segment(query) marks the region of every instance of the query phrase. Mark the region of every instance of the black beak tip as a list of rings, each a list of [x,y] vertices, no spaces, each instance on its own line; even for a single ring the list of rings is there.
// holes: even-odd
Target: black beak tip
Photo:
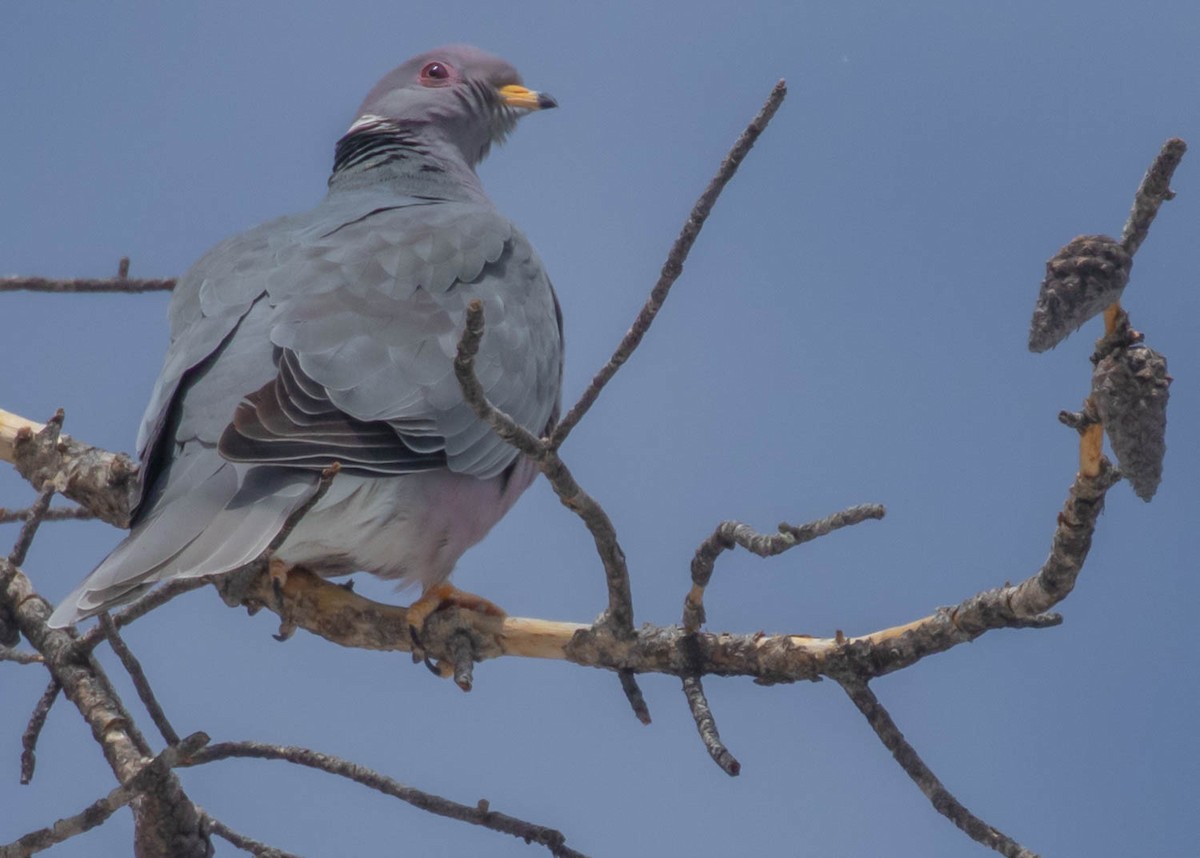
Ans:
[[[557,107],[558,103],[554,97],[545,93],[538,93],[538,109],[548,109]]]

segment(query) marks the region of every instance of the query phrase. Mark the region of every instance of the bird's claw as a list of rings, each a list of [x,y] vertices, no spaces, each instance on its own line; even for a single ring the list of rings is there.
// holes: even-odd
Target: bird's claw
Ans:
[[[428,655],[422,637],[426,623],[433,614],[447,607],[455,607],[487,616],[504,617],[507,613],[491,602],[479,596],[459,590],[451,585],[442,583],[431,587],[415,602],[408,609],[408,629],[412,647],[413,663],[423,662],[432,673],[443,678],[455,677],[460,686],[468,690],[471,683],[469,671],[456,668],[453,660],[439,658],[435,663]]]

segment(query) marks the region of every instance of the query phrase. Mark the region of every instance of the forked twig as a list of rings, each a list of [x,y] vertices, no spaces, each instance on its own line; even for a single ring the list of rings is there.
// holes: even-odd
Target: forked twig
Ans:
[[[474,358],[483,335],[485,324],[482,304],[476,299],[467,308],[466,324],[460,339],[454,368],[463,396],[479,418],[488,422],[497,434],[515,448],[533,459],[551,484],[561,502],[580,517],[592,535],[604,568],[608,587],[609,605],[604,618],[599,624],[626,638],[633,633],[633,610],[628,568],[611,520],[601,506],[582,489],[558,454],[507,415],[500,411],[488,400],[474,371]]]
[[[760,557],[776,556],[791,548],[828,534],[835,530],[871,519],[883,519],[886,508],[877,504],[865,504],[848,508],[818,520],[799,526],[783,523],[779,525],[777,534],[767,535],[759,533],[749,526],[735,521],[723,521],[697,549],[691,564],[692,586],[685,599],[682,621],[686,631],[695,632],[703,625],[706,619],[703,601],[704,592],[712,576],[716,557],[737,545]]]
[[[168,747],[144,766],[130,779],[74,816],[59,820],[52,825],[27,834],[15,841],[0,847],[0,858],[25,858],[100,825],[118,810],[128,804],[176,765],[181,757],[193,752],[209,741],[205,734],[196,732],[177,745]]]

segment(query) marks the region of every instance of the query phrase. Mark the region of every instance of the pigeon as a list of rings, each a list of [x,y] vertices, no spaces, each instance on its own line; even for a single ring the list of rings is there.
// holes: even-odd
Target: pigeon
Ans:
[[[274,550],[271,561],[329,576],[362,571],[429,591],[443,586],[461,555],[501,519],[536,476],[536,465],[500,439],[463,399],[452,363],[470,302],[481,301],[487,323],[475,370],[489,400],[527,430],[542,435],[559,414],[563,360],[562,316],[554,290],[529,240],[487,199],[474,168],[530,112],[557,106],[553,97],[523,87],[521,76],[507,62],[470,46],[451,45],[415,57],[386,75],[367,95],[348,130],[338,141],[326,197],[307,213],[281,217],[226,240],[204,255],[176,284],[169,307],[170,345],[142,422],[137,443],[141,481],[130,533],[53,612],[48,624],[62,628],[140,596],[159,581],[229,573],[261,556],[288,523],[295,527]],[[323,495],[297,522],[289,519],[317,492],[322,472],[337,462],[340,468]]]

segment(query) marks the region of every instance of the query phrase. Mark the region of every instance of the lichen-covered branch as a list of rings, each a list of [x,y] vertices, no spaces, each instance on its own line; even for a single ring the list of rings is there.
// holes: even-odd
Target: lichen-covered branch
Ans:
[[[1121,241],[1126,251],[1132,256],[1144,241],[1162,203],[1174,198],[1174,193],[1170,188],[1170,181],[1187,148],[1186,143],[1178,138],[1170,138],[1164,144],[1160,152],[1146,173],[1136,193],[1132,207],[1122,233]]]
[[[682,677],[682,688],[701,739],[710,756],[721,770],[731,776],[736,776],[740,773],[741,765],[728,749],[721,739],[699,676],[691,675]]]
[[[36,765],[36,745],[50,710],[61,691],[61,686],[56,679],[52,679],[35,706],[22,737],[22,750],[20,768],[20,783],[27,786],[32,780]]]
[[[738,545],[760,557],[773,557],[791,548],[828,534],[835,530],[871,519],[882,519],[886,512],[882,505],[868,504],[851,507],[816,521],[803,525],[779,524],[778,533],[769,535],[759,533],[748,525],[734,521],[725,521],[718,525],[710,536],[697,548],[691,564],[692,587],[685,598],[683,624],[686,631],[697,631],[706,621],[703,596],[713,572],[716,558],[725,551]]]
[[[701,632],[694,635],[702,657],[700,675],[749,676],[765,683],[802,681],[849,672],[865,679],[890,673],[1000,628],[1044,627],[1058,620],[1047,612],[1071,591],[1086,557],[1107,490],[1120,478],[1112,467],[1101,459],[1095,476],[1077,475],[1056,524],[1050,554],[1040,570],[1024,581],[976,594],[955,606],[897,626],[855,636],[816,637],[803,634],[717,634]],[[483,641],[495,641],[475,654],[482,659],[505,656],[563,659],[585,666],[635,673],[664,673],[682,677],[694,671],[684,646],[685,631],[679,626],[643,626],[627,637],[597,625],[517,617],[490,617],[451,608],[434,614],[422,640],[431,657],[450,660],[448,636],[465,624],[475,629]],[[288,622],[343,646],[377,650],[411,651],[406,609],[369,600],[301,569],[294,569],[278,593],[264,569],[240,582],[236,601],[285,615]],[[72,441],[91,462],[113,455]],[[98,501],[109,509],[119,504],[110,497]],[[109,494],[120,495],[122,487],[109,488]],[[997,578],[1012,573],[1008,570],[997,570]],[[69,466],[72,452],[61,453]]]
[[[137,466],[126,454],[109,452],[78,442],[57,430],[62,421],[61,411],[46,424],[41,424],[0,409],[0,460],[12,463],[20,475],[40,491],[47,480],[54,480],[57,492],[75,501],[101,519],[122,528],[127,528],[137,486]]]

